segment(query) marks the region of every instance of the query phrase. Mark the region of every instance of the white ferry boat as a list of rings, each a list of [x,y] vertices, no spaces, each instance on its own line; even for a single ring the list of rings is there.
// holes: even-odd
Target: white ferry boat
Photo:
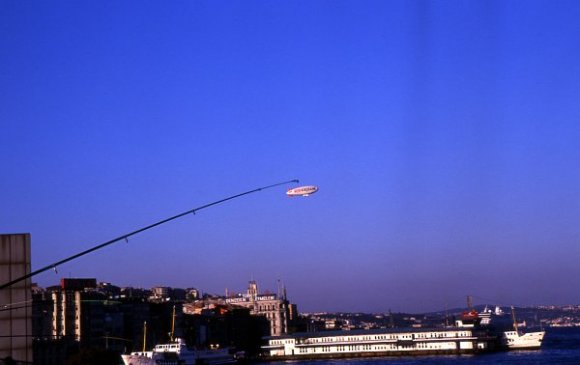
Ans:
[[[526,333],[521,332],[519,328],[516,320],[514,307],[511,307],[512,312],[513,324],[513,331],[507,331],[503,332],[502,341],[503,345],[510,349],[537,349],[541,347],[542,342],[545,335],[545,331],[528,332]]]
[[[174,338],[175,329],[176,307],[173,305],[172,323],[170,335],[171,342],[166,344],[157,344],[152,351],[145,351],[147,334],[147,322],[144,322],[143,337],[143,351],[121,355],[124,365],[220,365],[233,363],[237,361],[236,357],[229,353],[229,349],[225,348],[214,348],[206,350],[195,350],[187,347],[184,341],[180,338]]]
[[[502,340],[504,345],[509,349],[535,349],[540,348],[545,334],[545,331],[530,332],[526,333],[522,333],[519,331],[505,331]]]
[[[311,333],[301,333],[265,338],[267,343],[262,347],[263,355],[267,358],[276,360],[281,359],[297,359],[352,357],[366,357],[441,354],[455,354],[484,352],[492,350],[496,341],[496,337],[481,333],[472,328],[452,327],[454,328],[423,329],[419,328],[334,331]]]
[[[128,355],[122,355],[122,358],[125,365],[142,365],[171,364],[181,362],[187,365],[193,365],[196,361],[196,352],[188,348],[182,340],[178,338],[174,343],[164,344],[159,344],[154,347],[152,351],[147,351],[133,352]]]
[[[494,330],[498,335],[502,347],[508,350],[517,349],[535,349],[540,348],[546,331],[529,332],[525,333],[519,328],[526,326],[525,321],[519,324],[516,320],[514,307],[511,308],[512,314],[511,319],[505,314],[501,308],[496,306],[495,311],[489,310],[486,305],[484,310],[478,314],[481,326],[488,327]]]
[[[164,344],[159,344],[154,347],[152,351],[147,351],[133,352],[127,355],[121,355],[125,365],[198,365],[202,364],[207,365],[217,365],[234,363],[236,360],[233,355],[229,354],[228,349],[193,350],[187,347],[182,339],[177,338],[175,342]]]

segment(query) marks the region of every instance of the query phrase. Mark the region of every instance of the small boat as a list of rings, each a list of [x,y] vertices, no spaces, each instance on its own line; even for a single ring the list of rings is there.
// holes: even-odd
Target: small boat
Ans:
[[[516,321],[514,308],[512,306],[513,327],[513,331],[507,331],[503,332],[502,341],[503,345],[507,347],[507,349],[540,349],[543,339],[545,335],[545,331],[528,332],[524,333],[520,330],[518,326]]]
[[[187,365],[192,365],[196,364],[196,356],[195,351],[189,349],[181,339],[177,338],[174,343],[163,344],[159,344],[154,347],[152,351],[147,351],[133,352],[128,355],[121,355],[125,365],[176,365],[179,363]]]
[[[546,331],[529,332],[525,333],[518,331],[505,331],[502,339],[505,346],[509,349],[536,349],[540,348]]]
[[[170,334],[171,342],[166,344],[157,344],[152,351],[145,351],[146,344],[147,322],[144,323],[143,346],[143,350],[129,354],[120,355],[125,365],[220,365],[233,363],[237,361],[236,357],[229,353],[229,349],[225,348],[214,348],[206,350],[195,350],[187,347],[185,342],[180,338],[174,338],[175,322],[175,305],[173,308],[172,329]]]
[[[196,350],[188,348],[182,339],[178,338],[173,342],[165,344],[159,344],[154,347],[152,351],[145,351],[133,352],[128,355],[121,355],[125,365],[215,365],[230,364],[236,362],[236,358],[229,353],[228,349],[220,349]]]

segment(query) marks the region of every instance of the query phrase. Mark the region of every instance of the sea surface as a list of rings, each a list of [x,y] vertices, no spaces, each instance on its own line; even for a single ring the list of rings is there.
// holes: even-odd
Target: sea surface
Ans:
[[[426,356],[392,357],[383,358],[351,359],[316,360],[306,361],[280,361],[267,363],[271,365],[374,365],[384,364],[393,365],[442,364],[440,365],[471,364],[485,365],[492,364],[538,364],[570,364],[580,365],[580,328],[546,328],[546,334],[541,350],[523,350],[474,355],[448,355]]]

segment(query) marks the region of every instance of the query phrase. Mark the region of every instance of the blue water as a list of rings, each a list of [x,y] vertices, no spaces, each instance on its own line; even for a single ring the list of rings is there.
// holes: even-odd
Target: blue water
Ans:
[[[555,328],[546,330],[546,336],[541,349],[529,351],[514,351],[475,355],[456,355],[434,356],[377,358],[359,359],[320,360],[308,361],[289,361],[271,362],[270,365],[373,365],[385,364],[392,365],[402,365],[433,364],[439,365],[472,364],[484,365],[495,364],[530,364],[534,365],[555,364],[568,364],[580,365],[580,328]]]

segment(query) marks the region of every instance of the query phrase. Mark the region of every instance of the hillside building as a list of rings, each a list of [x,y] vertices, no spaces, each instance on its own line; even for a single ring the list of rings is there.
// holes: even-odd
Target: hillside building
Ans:
[[[270,322],[270,336],[279,336],[288,333],[289,324],[293,319],[296,314],[296,306],[292,306],[287,300],[285,290],[281,293],[275,294],[259,294],[257,283],[251,280],[246,293],[227,298],[225,303],[250,309],[250,314],[264,317]]]

